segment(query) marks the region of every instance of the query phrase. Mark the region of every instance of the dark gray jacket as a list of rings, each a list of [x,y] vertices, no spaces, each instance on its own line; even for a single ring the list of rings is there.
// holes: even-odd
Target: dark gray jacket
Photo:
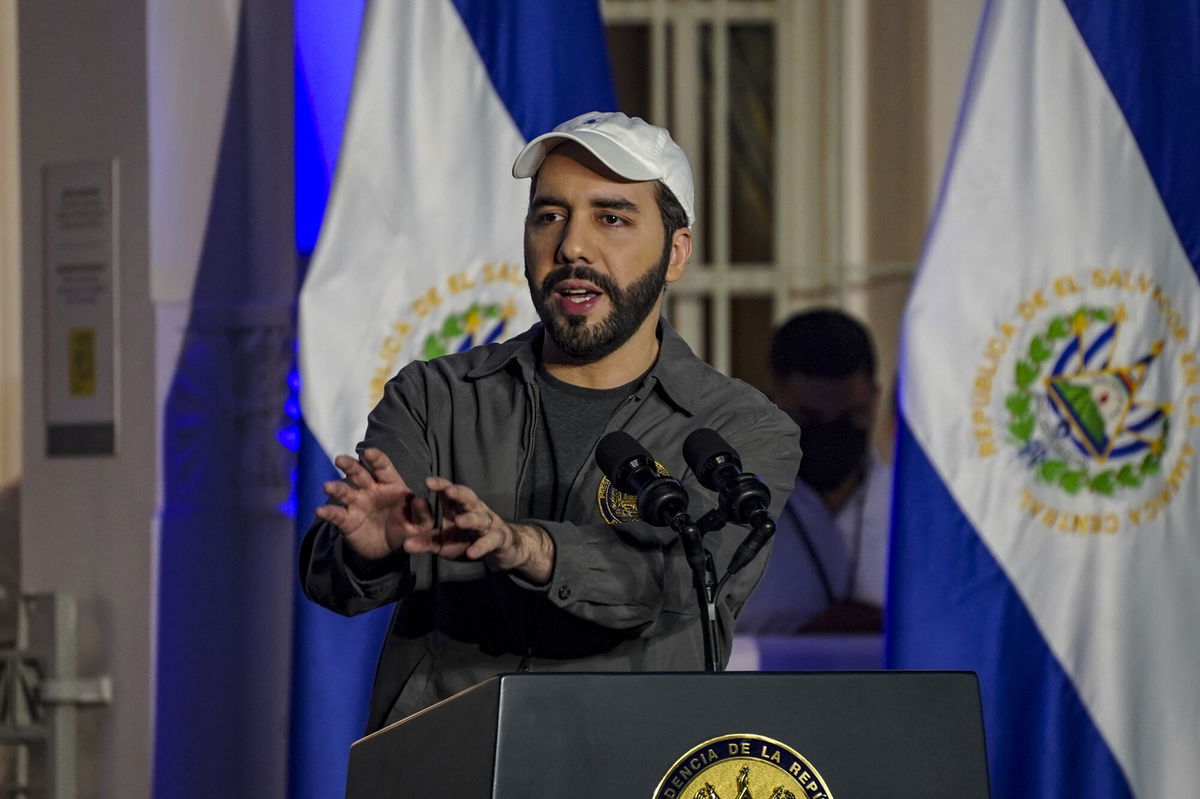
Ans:
[[[553,537],[557,554],[549,585],[536,588],[513,575],[490,570],[480,563],[398,554],[367,564],[349,550],[336,526],[318,520],[307,533],[300,556],[300,575],[307,597],[341,614],[352,615],[394,602],[396,607],[377,670],[368,726],[372,731],[499,673],[519,671],[665,671],[704,668],[702,631],[690,572],[674,533],[636,520],[607,524],[601,506],[611,507],[612,491],[601,493],[603,475],[590,457],[571,485],[563,520],[537,520]],[[542,327],[536,326],[515,339],[426,362],[412,362],[387,384],[359,449],[375,446],[387,454],[410,486],[421,486],[425,477],[434,474],[473,488],[490,508],[514,520],[522,519],[522,482],[528,470],[539,412],[534,347]],[[739,381],[725,377],[700,360],[664,321],[660,326],[661,352],[647,379],[615,412],[603,433],[622,428],[640,442],[688,489],[694,518],[716,503],[713,495],[701,487],[682,459],[681,444],[696,427],[713,427],[740,453],[745,469],[759,475],[772,491],[772,516],[781,510],[793,483],[800,455],[798,427],[759,392]],[[728,660],[735,616],[761,575],[767,551],[727,583],[718,601],[721,658]],[[721,575],[747,530],[731,525],[704,538]]]

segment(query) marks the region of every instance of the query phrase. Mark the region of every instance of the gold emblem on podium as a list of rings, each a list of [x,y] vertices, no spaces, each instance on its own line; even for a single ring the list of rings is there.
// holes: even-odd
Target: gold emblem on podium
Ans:
[[[666,773],[652,795],[652,799],[834,799],[825,782],[809,761],[785,744],[762,736],[750,734],[733,734],[705,741],[684,754]]]

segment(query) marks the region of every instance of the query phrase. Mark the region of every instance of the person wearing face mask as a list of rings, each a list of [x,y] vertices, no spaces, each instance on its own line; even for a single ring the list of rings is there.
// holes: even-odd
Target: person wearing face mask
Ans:
[[[880,396],[874,347],[867,328],[840,310],[821,308],[796,315],[779,328],[772,341],[770,356],[774,400],[801,428],[802,457],[794,490],[778,520],[773,552],[762,579],[739,618],[738,633],[785,634],[804,632],[876,632],[882,629],[891,496],[891,469],[869,446]]]

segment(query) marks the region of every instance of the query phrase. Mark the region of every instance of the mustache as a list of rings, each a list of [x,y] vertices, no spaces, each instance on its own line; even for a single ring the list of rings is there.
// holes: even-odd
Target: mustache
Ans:
[[[542,281],[541,290],[544,294],[548,294],[559,284],[570,279],[585,280],[594,284],[611,297],[615,297],[620,294],[620,290],[609,276],[585,265],[566,264],[550,272]]]

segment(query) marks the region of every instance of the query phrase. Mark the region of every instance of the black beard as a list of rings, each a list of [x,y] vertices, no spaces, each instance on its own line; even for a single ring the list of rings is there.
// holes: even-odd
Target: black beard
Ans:
[[[631,338],[654,307],[665,286],[668,259],[664,257],[655,268],[623,290],[606,275],[587,266],[564,265],[552,271],[539,286],[529,279],[530,292],[535,308],[550,338],[559,349],[576,363],[594,363],[613,353]],[[590,327],[585,316],[558,316],[553,313],[553,290],[556,285],[571,278],[589,281],[602,290],[610,299],[612,307],[607,317]]]

